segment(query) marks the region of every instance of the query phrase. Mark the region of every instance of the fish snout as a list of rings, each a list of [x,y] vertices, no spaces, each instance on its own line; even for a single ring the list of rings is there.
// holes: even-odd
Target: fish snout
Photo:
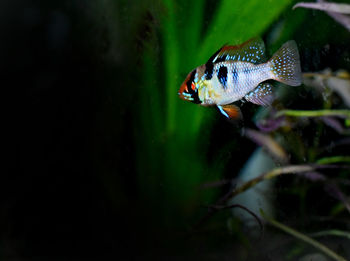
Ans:
[[[189,94],[186,82],[184,82],[180,87],[179,91],[178,92],[179,97],[184,100],[188,100]]]

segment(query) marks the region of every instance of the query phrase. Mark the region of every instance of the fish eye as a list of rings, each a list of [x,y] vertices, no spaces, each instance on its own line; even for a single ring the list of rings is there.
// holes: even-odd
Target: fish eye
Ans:
[[[200,104],[201,102],[199,98],[198,89],[196,83],[195,84],[196,69],[191,72],[190,72],[181,86],[178,95],[179,93],[180,98],[184,99],[185,100],[190,101],[197,104]]]
[[[196,84],[194,82],[189,80],[187,83],[184,91],[188,94],[192,96],[196,94],[198,90],[197,91]]]
[[[200,104],[202,102],[199,99],[198,89],[193,81],[189,81],[188,83],[187,81],[186,91],[187,91],[184,95],[190,98],[188,99],[190,100],[194,103]]]

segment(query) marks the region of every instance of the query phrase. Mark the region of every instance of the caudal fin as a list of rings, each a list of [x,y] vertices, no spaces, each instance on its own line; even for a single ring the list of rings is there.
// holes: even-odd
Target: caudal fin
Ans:
[[[295,41],[292,40],[285,43],[272,57],[269,62],[271,66],[271,70],[273,75],[273,79],[288,85],[297,86],[301,84],[302,82],[299,53]]]

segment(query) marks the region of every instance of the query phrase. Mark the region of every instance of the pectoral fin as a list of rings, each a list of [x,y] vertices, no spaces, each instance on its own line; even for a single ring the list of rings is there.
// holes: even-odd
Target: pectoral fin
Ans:
[[[217,106],[222,114],[226,117],[230,119],[236,119],[240,118],[241,114],[240,109],[236,106],[231,104],[229,105],[219,105]]]

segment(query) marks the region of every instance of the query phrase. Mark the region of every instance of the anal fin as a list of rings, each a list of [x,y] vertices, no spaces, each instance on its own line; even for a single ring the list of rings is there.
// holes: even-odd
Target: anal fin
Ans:
[[[272,85],[266,82],[262,82],[264,83],[261,83],[252,91],[247,94],[244,98],[248,101],[255,104],[259,105],[266,106],[270,105],[274,99],[274,97],[272,91]]]
[[[236,106],[232,104],[228,104],[230,105],[219,105],[217,106],[222,114],[226,117],[230,119],[237,119],[241,117],[241,113],[239,108]]]

